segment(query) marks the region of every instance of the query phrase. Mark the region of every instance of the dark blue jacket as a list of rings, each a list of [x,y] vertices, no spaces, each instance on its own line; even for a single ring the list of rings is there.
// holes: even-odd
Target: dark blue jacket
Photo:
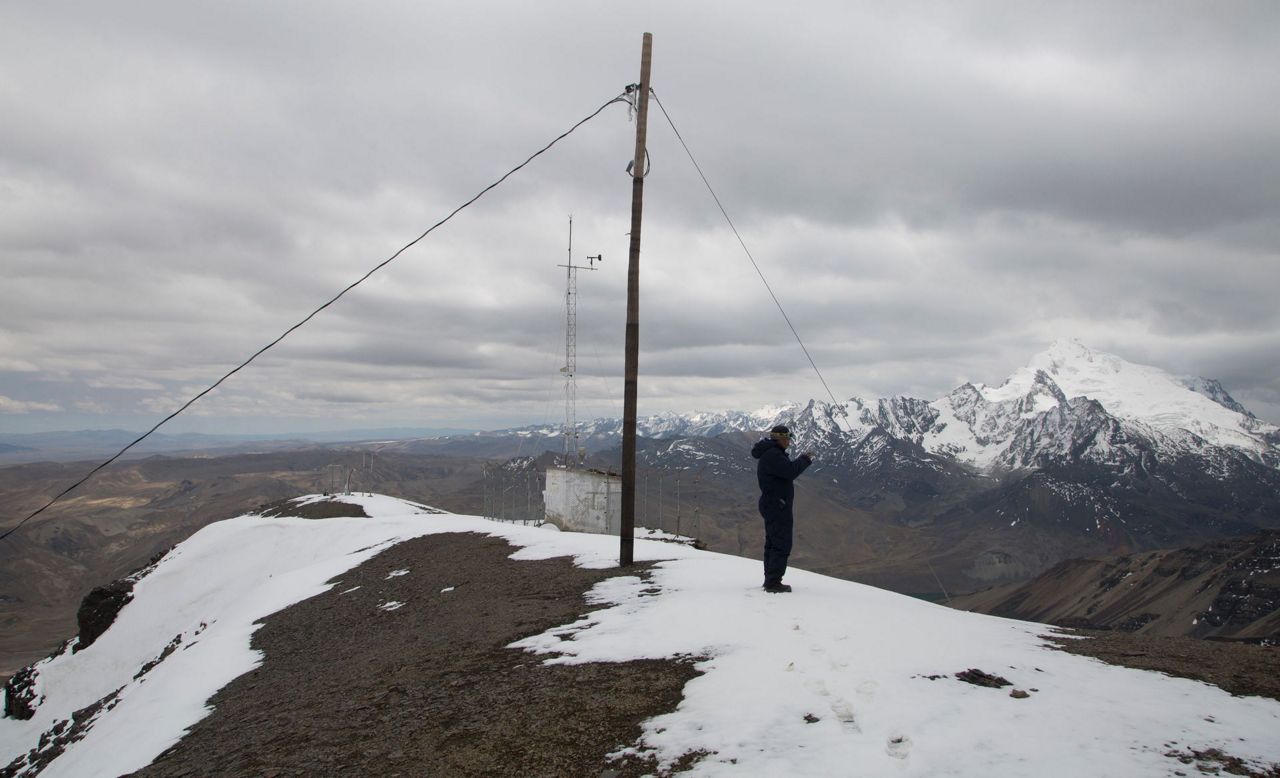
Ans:
[[[792,461],[781,445],[771,438],[761,440],[754,445],[751,451],[752,456],[758,460],[757,477],[761,492],[760,505],[762,511],[774,512],[781,511],[790,514],[794,497],[794,479],[811,465],[810,457],[803,455]]]

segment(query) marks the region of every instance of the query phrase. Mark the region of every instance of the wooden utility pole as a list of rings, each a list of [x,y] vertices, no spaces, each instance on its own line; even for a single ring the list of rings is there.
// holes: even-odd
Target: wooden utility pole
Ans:
[[[630,566],[633,562],[636,487],[635,478],[639,330],[639,268],[643,187],[646,170],[646,136],[652,44],[652,34],[645,32],[643,37],[640,79],[637,98],[636,139],[632,169],[632,205],[628,273],[628,291],[625,333],[624,406],[622,455],[622,495],[620,537],[620,566]]]

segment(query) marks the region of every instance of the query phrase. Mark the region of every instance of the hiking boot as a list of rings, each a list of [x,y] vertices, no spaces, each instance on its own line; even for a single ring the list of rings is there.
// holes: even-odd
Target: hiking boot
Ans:
[[[763,588],[764,591],[770,593],[788,593],[792,591],[792,586],[779,582],[773,582],[771,583],[766,583]]]

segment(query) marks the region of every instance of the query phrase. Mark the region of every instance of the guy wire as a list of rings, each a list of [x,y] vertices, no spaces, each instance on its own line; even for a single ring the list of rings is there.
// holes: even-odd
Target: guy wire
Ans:
[[[744,251],[801,348],[836,408],[842,407],[832,391],[769,283],[697,161],[675,125],[656,92],[650,88],[651,93],[707,189]]]
[[[627,102],[626,91],[608,101],[483,189],[363,275],[224,375],[207,388],[200,392],[108,459],[95,467],[84,476],[51,499],[12,527],[0,534],[1,541],[112,463],[128,451],[224,382],[345,295],[462,211],[583,125],[598,115],[608,106],[617,102]]]

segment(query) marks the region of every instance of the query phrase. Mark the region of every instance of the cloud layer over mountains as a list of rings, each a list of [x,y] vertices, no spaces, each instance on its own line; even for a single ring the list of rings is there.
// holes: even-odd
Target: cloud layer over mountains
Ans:
[[[201,9],[147,1],[116,7],[19,2],[0,11],[0,241],[0,424],[11,431],[143,425],[168,412],[636,78],[641,31],[655,33],[654,88],[708,175],[837,396],[940,396],[961,381],[994,382],[1058,337],[1071,337],[1139,363],[1215,378],[1259,417],[1280,422],[1280,209],[1279,8],[1274,3],[1032,6],[1016,3],[808,4],[802,13],[760,3],[604,7],[586,2],[351,6],[336,3],[222,4]],[[579,279],[580,417],[619,414],[632,126],[616,105],[333,307],[197,407],[188,429],[254,431],[404,424],[491,427],[552,420],[560,414],[566,216],[574,214],[574,255],[604,254],[602,268]],[[651,115],[642,282],[641,412],[740,407],[825,395],[815,375],[657,108]]]

